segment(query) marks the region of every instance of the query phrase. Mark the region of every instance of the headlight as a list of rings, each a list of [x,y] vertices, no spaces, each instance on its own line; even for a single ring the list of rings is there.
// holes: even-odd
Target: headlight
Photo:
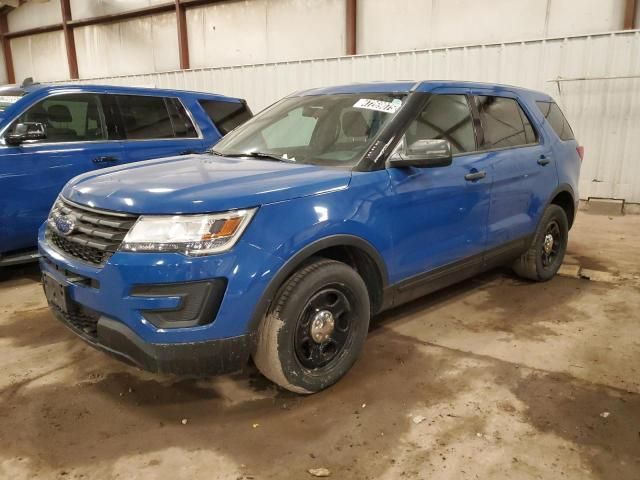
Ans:
[[[193,256],[211,254],[226,251],[233,247],[240,237],[255,213],[256,209],[247,209],[218,214],[198,215],[152,216],[141,216],[127,234],[122,243],[120,249],[124,251],[153,252],[178,252]]]

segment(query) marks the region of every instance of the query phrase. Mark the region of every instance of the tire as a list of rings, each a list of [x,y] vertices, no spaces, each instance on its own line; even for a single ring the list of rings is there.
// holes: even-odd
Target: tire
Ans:
[[[324,389],[338,381],[354,364],[362,348],[368,332],[370,313],[369,295],[365,283],[356,271],[344,263],[326,259],[317,259],[292,275],[280,288],[269,310],[258,328],[258,338],[256,351],[253,356],[255,364],[264,376],[285,389],[302,394],[314,393]]]
[[[569,227],[565,211],[557,205],[553,204],[547,207],[540,221],[531,246],[511,267],[518,276],[535,281],[548,281],[555,275],[562,264],[567,248]],[[545,247],[545,243],[548,239],[547,235],[553,236],[553,242]]]

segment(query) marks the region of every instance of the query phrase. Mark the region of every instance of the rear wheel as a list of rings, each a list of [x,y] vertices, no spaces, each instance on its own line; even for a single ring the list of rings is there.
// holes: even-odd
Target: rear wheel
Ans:
[[[557,205],[552,204],[545,210],[531,245],[528,250],[519,259],[515,261],[512,267],[516,274],[524,278],[539,281],[547,281],[555,275],[562,264],[568,243],[568,222],[566,214],[562,208]]]
[[[257,348],[254,358],[257,368],[270,380],[288,390],[305,394],[317,392],[337,382],[351,367],[359,355],[368,331],[370,311],[368,291],[364,282],[357,272],[344,263],[326,259],[318,259],[291,276],[280,289],[270,309],[259,327]]]

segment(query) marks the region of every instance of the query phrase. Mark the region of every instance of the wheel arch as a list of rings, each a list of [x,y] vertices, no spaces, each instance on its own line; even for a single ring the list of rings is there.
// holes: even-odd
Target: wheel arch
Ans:
[[[570,185],[566,184],[562,184],[556,189],[550,197],[545,208],[552,204],[560,206],[566,213],[570,229],[573,225],[577,210],[577,207],[574,192]]]
[[[262,294],[255,308],[249,324],[248,329],[252,334],[256,332],[258,326],[268,309],[280,286],[296,271],[314,258],[323,257],[343,262],[354,268],[362,276],[370,295],[372,313],[380,311],[385,303],[385,294],[388,284],[388,272],[383,258],[376,248],[367,241],[358,236],[338,234],[322,238],[311,243],[300,250],[283,265],[272,278]]]

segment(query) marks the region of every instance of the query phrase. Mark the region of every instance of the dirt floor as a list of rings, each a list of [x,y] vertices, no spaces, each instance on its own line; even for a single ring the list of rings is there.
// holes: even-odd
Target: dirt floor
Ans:
[[[520,281],[507,271],[494,271],[375,318],[362,358],[341,383],[315,396],[301,397],[276,389],[252,370],[233,376],[198,381],[154,376],[122,364],[84,345],[49,314],[42,296],[37,267],[16,268],[0,272],[0,478],[131,479],[311,479],[308,469],[324,467],[337,479],[640,479],[640,216],[606,217],[581,212],[574,228],[564,274],[543,285]]]

